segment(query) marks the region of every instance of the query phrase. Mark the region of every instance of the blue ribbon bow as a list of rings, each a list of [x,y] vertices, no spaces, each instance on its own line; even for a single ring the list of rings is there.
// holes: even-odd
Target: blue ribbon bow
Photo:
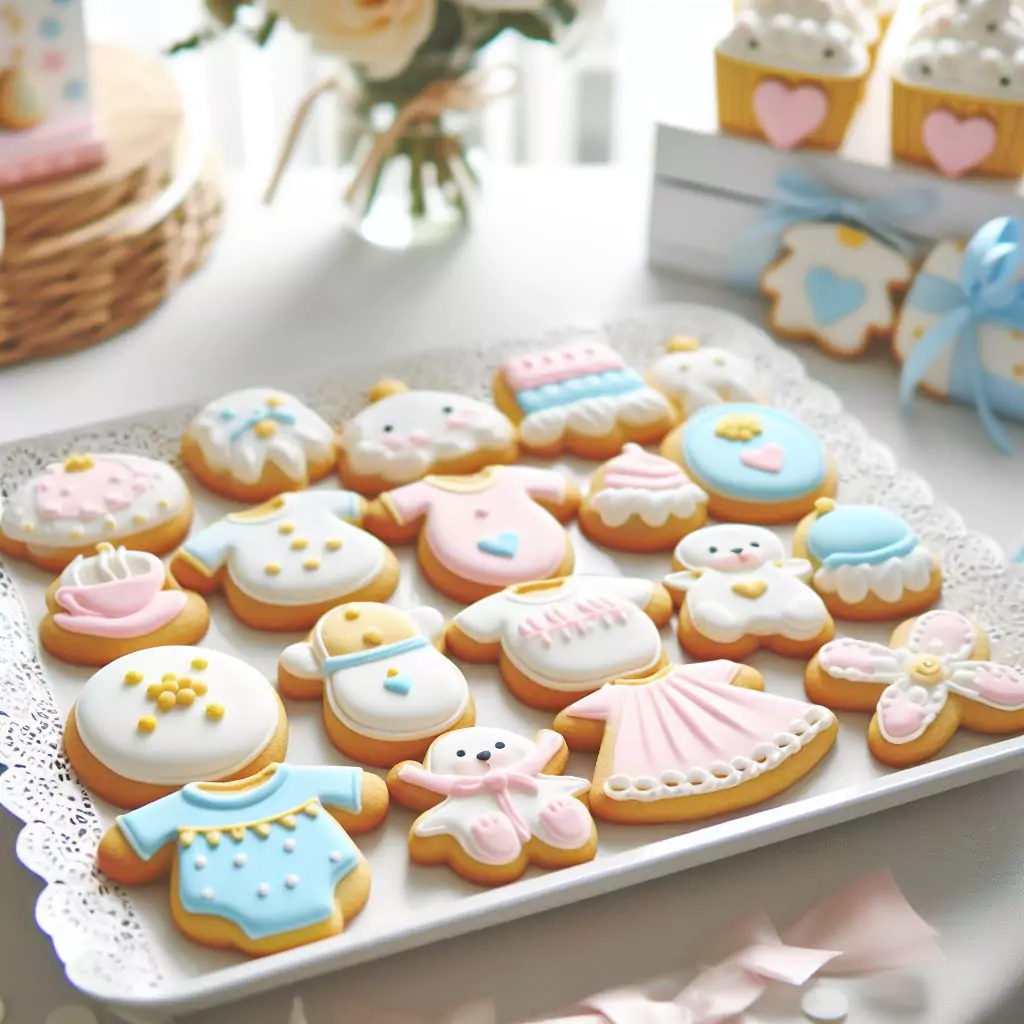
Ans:
[[[921,272],[914,282],[908,301],[912,308],[941,316],[941,320],[925,332],[905,360],[900,379],[900,398],[905,407],[910,404],[919,385],[934,362],[951,346],[955,346],[956,361],[966,374],[967,394],[972,398],[982,422],[993,441],[1007,455],[1014,451],[1005,430],[995,414],[977,335],[979,325],[989,323],[1011,330],[1024,330],[1024,282],[1019,278],[1024,262],[1024,222],[1014,218],[1005,217],[988,221],[970,240],[964,254],[958,283],[926,271]]]
[[[779,256],[782,234],[787,228],[800,223],[833,221],[857,226],[904,253],[910,254],[917,246],[916,240],[901,226],[926,214],[936,203],[934,191],[922,190],[863,200],[843,196],[793,170],[782,172],[775,182],[772,199],[755,223],[741,234],[736,250],[736,262],[728,275],[729,282],[735,286],[757,291],[761,274]]]

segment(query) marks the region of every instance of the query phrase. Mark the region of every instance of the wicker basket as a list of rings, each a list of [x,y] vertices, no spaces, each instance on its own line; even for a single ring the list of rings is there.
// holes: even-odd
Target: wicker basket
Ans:
[[[139,55],[99,46],[93,55],[97,109],[109,154],[102,167],[76,175],[5,191],[2,195],[7,235],[0,265],[0,365],[39,356],[56,354],[98,343],[138,323],[164,301],[187,275],[202,263],[219,228],[222,207],[217,168],[206,143],[186,124],[177,87],[165,67]]]

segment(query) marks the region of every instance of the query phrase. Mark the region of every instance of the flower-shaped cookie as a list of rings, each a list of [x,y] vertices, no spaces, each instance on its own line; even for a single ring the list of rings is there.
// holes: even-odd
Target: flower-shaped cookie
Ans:
[[[850,638],[839,639],[826,644],[808,666],[804,682],[810,699],[836,709],[875,710],[868,736],[871,752],[887,765],[901,767],[929,759],[944,746],[960,726],[984,733],[1005,733],[1024,730],[1024,675],[1018,669],[987,660],[990,646],[987,635],[957,611],[936,610],[906,622],[896,629],[889,646]]]

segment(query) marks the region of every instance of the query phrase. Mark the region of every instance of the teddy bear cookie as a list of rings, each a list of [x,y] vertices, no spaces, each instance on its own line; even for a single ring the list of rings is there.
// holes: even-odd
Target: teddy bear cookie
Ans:
[[[336,457],[336,439],[332,427],[316,413],[293,396],[282,391],[266,388],[251,388],[228,394],[208,404],[189,422],[182,436],[181,451],[183,461],[210,490],[243,503],[264,501],[286,491],[301,490],[328,475],[334,468]]]
[[[961,727],[981,733],[997,734],[1024,731],[1024,676],[1019,669],[990,659],[989,636],[959,612],[935,609],[899,625],[887,646],[848,637],[827,643],[807,666],[804,685],[809,698],[835,709],[874,711],[868,730],[869,749],[880,762],[897,768],[919,763],[937,754]]]
[[[794,418],[774,408],[748,403],[730,403],[704,408],[671,433],[663,442],[661,454],[681,465],[691,479],[708,494],[708,515],[727,522],[777,523],[794,522],[813,509],[818,497],[834,497],[838,480],[834,461],[814,432]]]
[[[677,464],[661,456],[649,453],[636,444],[628,443],[620,454],[601,466],[591,477],[588,493],[581,502],[579,520],[581,529],[590,539],[613,548],[635,552],[669,550],[686,534],[704,525],[707,519],[707,496],[703,490],[687,478]]]
[[[674,563],[678,571],[665,578],[665,585],[682,596],[677,635],[686,652],[703,659],[723,657],[742,661],[761,646],[788,657],[808,657],[834,636],[834,623],[822,598],[807,583],[811,575],[811,564],[804,559],[786,559],[782,542],[769,530],[753,525],[721,524],[700,529],[683,539],[674,552]]]
[[[359,528],[366,501],[352,492],[337,490],[313,490],[281,495],[253,509],[231,514],[189,538],[175,555],[170,566],[175,579],[184,586],[205,594],[223,587],[230,608],[241,621],[256,629],[279,631],[310,629],[329,608],[349,600],[387,600],[396,589],[399,571],[396,556],[375,537]]]
[[[455,615],[447,630],[447,647],[454,656],[470,662],[497,662],[505,683],[519,700],[543,710],[558,710],[611,679],[645,674],[665,662],[659,629],[669,621],[673,601],[662,585],[643,579],[579,575],[515,585],[479,601]]]
[[[905,293],[914,274],[914,265],[901,251],[863,231],[844,224],[810,223],[793,226],[782,233],[783,255],[765,271],[761,279],[761,291],[773,302],[768,317],[774,334],[792,340],[814,342],[831,355],[851,359],[862,354],[874,340],[890,341],[896,324],[898,299]]]
[[[866,621],[906,617],[923,611],[938,601],[942,586],[942,574],[938,559],[920,541],[908,523],[892,511],[873,505],[836,505],[832,499],[819,499],[814,510],[798,524],[793,540],[794,556],[809,559],[813,570],[812,584],[824,600],[831,614],[839,618]]]
[[[649,384],[670,398],[685,419],[706,406],[726,402],[769,402],[770,390],[766,380],[761,378],[751,360],[725,349],[702,345],[698,339],[681,335],[670,338],[666,345],[666,354],[658,358],[647,371],[646,378]]]
[[[550,458],[564,451],[587,459],[604,460],[620,451],[624,443],[631,441],[643,444],[658,442],[676,421],[677,415],[667,397],[653,388],[610,347],[600,342],[584,342],[512,358],[504,363],[494,376],[493,387],[496,404],[518,427],[521,446],[529,453]]]
[[[170,873],[172,918],[186,938],[211,948],[233,948],[252,956],[274,953],[341,933],[364,906],[370,893],[370,867],[348,834],[369,831],[383,820],[388,808],[388,792],[383,780],[357,767],[270,765],[254,775],[230,783],[192,783],[172,795],[118,817],[101,842],[96,856],[99,869],[113,881],[128,885],[146,884]]]
[[[493,466],[474,474],[462,476],[433,476],[385,493],[372,503],[366,515],[366,527],[390,543],[406,543],[418,538],[418,562],[426,578],[440,593],[466,604],[516,583],[559,576],[573,571],[574,551],[562,523],[574,514],[579,504],[579,491],[570,478],[553,470],[520,466]]]
[[[288,738],[287,716],[275,690],[262,674],[238,658],[213,650],[189,646],[167,646],[143,650],[121,657],[93,674],[80,691],[65,725],[64,746],[71,764],[89,789],[116,806],[130,808],[154,801],[193,781],[227,781],[243,778],[284,757]]]
[[[556,733],[543,729],[532,741],[503,729],[476,727],[444,734],[430,746],[422,765],[407,761],[390,771],[387,783],[394,800],[421,813],[409,832],[410,859],[421,865],[449,864],[459,875],[482,886],[504,884],[518,879],[530,863],[554,869],[593,860],[597,849],[597,831],[584,799],[590,784],[584,779],[561,775],[569,759],[565,741]]]
[[[438,649],[444,639],[444,617],[433,608],[419,607],[404,611],[380,603],[349,603],[328,611],[317,623],[306,641],[289,646],[281,656],[278,669],[279,691],[287,698],[314,699],[322,697],[327,731],[332,741],[345,755],[368,764],[390,767],[402,760],[422,758],[431,742],[441,733],[475,724],[475,710],[466,679],[460,669]]]
[[[77,555],[94,553],[99,542],[116,543],[132,549],[162,554],[176,547],[188,532],[192,517],[192,499],[184,480],[169,464],[138,456],[119,454],[74,454],[61,463],[51,463],[43,471],[23,484],[3,507],[0,523],[0,553],[27,559],[41,568],[60,573]]]
[[[554,727],[574,750],[599,750],[588,800],[598,819],[629,824],[690,821],[736,811],[777,795],[809,773],[834,744],[839,729],[835,715],[827,708],[763,692],[763,678],[753,669],[724,659],[704,663],[664,666],[644,679],[609,684],[569,706],[556,717]]]
[[[493,464],[513,463],[519,454],[516,431],[509,418],[488,402],[455,393],[410,388],[398,381],[382,379],[370,391],[370,404],[347,423],[342,433],[339,471],[343,485],[370,496],[422,478],[429,473],[444,475],[473,473]]]
[[[96,555],[78,555],[46,592],[47,613],[40,626],[40,641],[51,654],[73,664],[102,666],[126,654],[147,648],[175,644],[196,644],[208,630],[209,614],[206,602],[197,594],[181,590],[156,555],[99,542]]]

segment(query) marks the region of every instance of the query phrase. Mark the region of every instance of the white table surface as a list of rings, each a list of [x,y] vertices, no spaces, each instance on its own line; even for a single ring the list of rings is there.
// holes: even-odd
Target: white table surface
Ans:
[[[757,306],[702,285],[653,275],[645,266],[646,184],[624,172],[596,169],[491,171],[485,200],[469,233],[443,248],[399,254],[371,250],[341,231],[334,175],[295,171],[272,211],[256,206],[256,182],[234,182],[228,227],[209,265],[144,325],[94,350],[0,371],[0,442],[204,397],[247,383],[268,382],[284,386],[297,376],[340,367],[367,354],[393,357],[397,374],[404,354],[437,346],[530,335],[558,325],[593,323],[660,302],[685,300],[727,304],[756,318]],[[309,1024],[373,1023],[430,1019],[473,997],[495,996],[503,1022],[554,1012],[591,991],[678,970],[683,936],[714,938],[734,917],[762,904],[784,925],[819,897],[877,865],[889,865],[912,903],[940,930],[949,962],[910,977],[850,984],[851,1024],[1008,1024],[1024,1015],[1024,776],[1012,775],[620,893],[361,967],[223,1010],[192,1016],[189,1024],[243,1020],[248,1024],[287,1024],[294,995],[302,994]],[[841,365],[804,346],[810,372],[842,393],[849,407],[976,527],[1013,549],[1020,540],[1024,455],[1012,461],[993,451],[971,411],[922,400],[912,420],[896,409],[896,370],[884,351],[854,365]],[[39,883],[14,862],[15,821],[3,815],[0,819],[0,997],[6,1005],[6,1024],[93,1024],[89,1018],[49,1015],[54,1008],[81,1003],[31,916]],[[792,1022],[804,1019],[785,999],[769,1001],[750,1021]],[[1024,429],[1012,430],[1018,447],[1024,451]],[[112,1019],[94,1007],[101,1024]]]

